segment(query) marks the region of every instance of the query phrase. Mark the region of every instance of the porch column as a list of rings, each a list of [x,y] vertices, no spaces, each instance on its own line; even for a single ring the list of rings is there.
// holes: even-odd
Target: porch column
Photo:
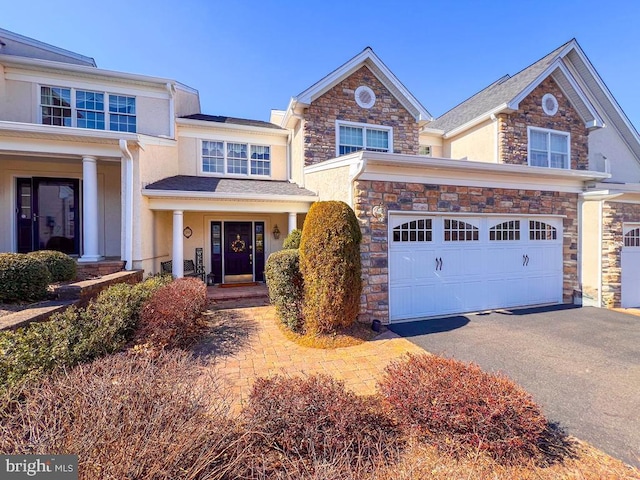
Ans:
[[[291,233],[293,230],[297,228],[297,213],[291,212],[289,213],[288,224],[288,233]]]
[[[83,164],[83,241],[82,257],[77,261],[82,262],[94,262],[103,259],[99,252],[99,240],[98,233],[99,229],[98,192],[97,169],[97,158],[90,156],[83,156],[82,160]]]
[[[182,278],[184,274],[183,267],[183,211],[175,210],[177,211],[173,211],[173,236],[172,259],[172,273],[175,278]]]

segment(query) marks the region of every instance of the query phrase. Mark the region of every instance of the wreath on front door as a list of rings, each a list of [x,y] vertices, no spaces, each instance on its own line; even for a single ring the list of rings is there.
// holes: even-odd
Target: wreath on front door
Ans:
[[[240,253],[244,251],[245,251],[246,245],[245,241],[244,241],[240,239],[240,235],[238,234],[236,239],[231,243],[231,249],[236,253]]]

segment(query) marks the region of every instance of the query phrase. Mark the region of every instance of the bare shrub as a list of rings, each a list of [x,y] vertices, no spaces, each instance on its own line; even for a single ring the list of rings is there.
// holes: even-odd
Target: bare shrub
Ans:
[[[455,454],[466,453],[470,451],[485,452],[498,461],[509,464],[528,459],[539,454],[538,446],[547,427],[547,422],[540,408],[526,391],[506,377],[484,372],[476,365],[426,354],[420,355],[409,355],[407,359],[392,362],[385,370],[384,376],[378,385],[380,391],[397,413],[397,418],[416,430],[428,441],[437,446],[440,450]]]
[[[118,354],[76,368],[70,373],[43,379],[40,384],[22,388],[20,402],[5,397],[0,409],[0,451],[6,454],[79,454],[80,477],[84,479],[118,478],[153,479],[190,479],[223,478],[244,459],[240,445],[241,434],[236,422],[227,415],[227,405],[217,387],[217,383],[198,361],[180,350],[159,354],[156,358]]]

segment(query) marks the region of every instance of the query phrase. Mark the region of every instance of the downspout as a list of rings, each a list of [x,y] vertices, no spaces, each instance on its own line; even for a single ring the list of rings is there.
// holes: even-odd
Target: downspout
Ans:
[[[124,205],[124,230],[125,234],[123,255],[125,263],[125,269],[129,270],[133,270],[133,157],[128,148],[127,140],[119,139],[119,145],[123,155],[124,165],[124,194],[125,198]]]
[[[365,171],[367,164],[367,160],[361,156],[358,161],[350,165],[349,178],[349,186],[350,184],[349,193],[349,205],[351,208],[355,208],[354,201],[354,194],[355,182],[361,175]]]
[[[495,163],[500,163],[499,154],[499,134],[498,119],[496,115],[491,113],[490,118],[494,125],[494,159]]]
[[[286,162],[287,178],[288,182],[292,182],[292,143],[293,135],[291,130],[289,130],[287,139],[286,154]]]
[[[169,94],[169,136],[171,139],[175,139],[175,89],[174,85],[170,83],[166,83],[166,88]]]

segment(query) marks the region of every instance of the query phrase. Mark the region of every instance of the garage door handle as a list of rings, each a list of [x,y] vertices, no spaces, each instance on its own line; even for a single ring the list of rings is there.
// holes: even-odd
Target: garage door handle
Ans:
[[[529,260],[529,259],[528,255],[523,255],[523,266],[528,266]]]
[[[441,258],[436,257],[435,259],[436,267],[436,271],[441,270],[442,270],[442,263],[443,263]]]

